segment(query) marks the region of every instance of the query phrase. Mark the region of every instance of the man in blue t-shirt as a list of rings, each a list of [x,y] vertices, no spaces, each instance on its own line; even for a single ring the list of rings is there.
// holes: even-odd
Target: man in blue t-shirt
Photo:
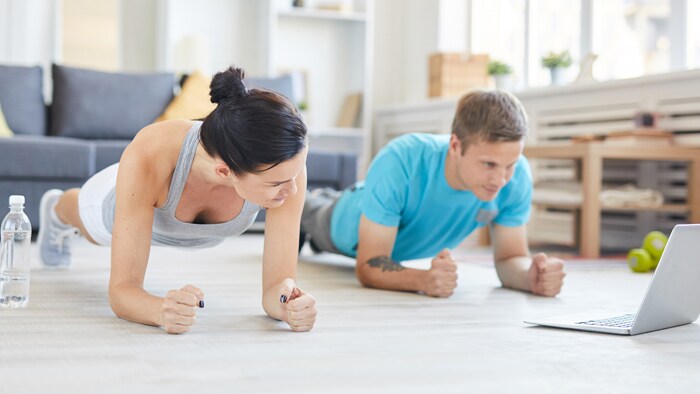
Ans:
[[[363,285],[374,288],[422,292],[430,296],[449,297],[457,284],[457,266],[448,249],[455,247],[476,229],[486,226],[490,227],[497,273],[504,287],[528,291],[545,296],[554,296],[559,293],[563,282],[563,261],[540,254],[530,256],[526,235],[526,224],[529,218],[531,205],[532,181],[528,162],[522,154],[527,128],[527,117],[516,97],[501,91],[474,91],[463,96],[459,101],[450,135],[410,134],[395,139],[385,146],[373,160],[365,179],[342,193],[324,189],[307,194],[302,220],[302,241],[308,236],[313,250],[337,253],[357,258],[356,275]],[[429,270],[410,269],[401,265],[401,261],[434,256]]]

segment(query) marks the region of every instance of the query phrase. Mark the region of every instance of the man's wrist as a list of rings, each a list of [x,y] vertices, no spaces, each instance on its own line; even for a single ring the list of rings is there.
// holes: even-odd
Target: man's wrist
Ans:
[[[413,270],[413,286],[416,291],[419,292],[425,293],[427,289],[427,285],[429,270]]]
[[[516,257],[496,262],[496,270],[503,287],[518,290],[531,292],[531,285],[529,269],[532,262],[531,258],[524,256]]]

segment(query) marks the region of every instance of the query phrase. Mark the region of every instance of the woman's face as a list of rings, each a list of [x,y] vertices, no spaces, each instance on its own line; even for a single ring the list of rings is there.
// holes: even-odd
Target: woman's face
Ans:
[[[255,173],[249,173],[240,177],[234,176],[236,190],[241,197],[265,208],[275,208],[281,206],[287,198],[296,194],[298,190],[296,185],[297,177],[306,171],[306,161],[308,149],[305,147],[302,151],[292,158],[264,171]],[[262,166],[263,169],[270,166]]]

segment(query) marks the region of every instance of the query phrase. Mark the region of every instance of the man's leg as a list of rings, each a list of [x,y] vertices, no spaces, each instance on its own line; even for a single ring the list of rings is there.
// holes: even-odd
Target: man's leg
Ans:
[[[313,251],[317,253],[322,252],[341,253],[334,245],[331,238],[331,219],[334,207],[341,196],[343,192],[328,188],[323,188],[307,193],[301,220],[301,228],[300,251],[303,244],[303,238],[308,237],[310,245]]]

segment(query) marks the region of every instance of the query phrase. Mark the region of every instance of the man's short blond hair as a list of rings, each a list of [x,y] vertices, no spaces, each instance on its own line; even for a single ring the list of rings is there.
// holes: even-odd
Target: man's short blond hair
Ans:
[[[473,142],[512,142],[522,140],[527,134],[528,129],[526,112],[517,98],[508,92],[497,90],[475,90],[467,93],[461,97],[458,103],[452,126],[452,133],[456,135],[462,143],[463,151]]]

